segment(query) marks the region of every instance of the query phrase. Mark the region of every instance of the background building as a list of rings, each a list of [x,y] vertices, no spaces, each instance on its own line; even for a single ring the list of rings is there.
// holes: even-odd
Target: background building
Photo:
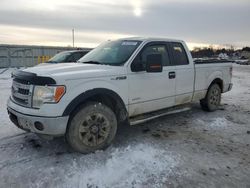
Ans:
[[[13,67],[27,67],[37,65],[37,64],[45,62],[53,56],[58,53],[62,51],[80,49],[87,50],[90,48],[82,48],[62,47],[42,46],[19,45],[7,45],[3,44],[1,45],[0,46],[0,68]]]

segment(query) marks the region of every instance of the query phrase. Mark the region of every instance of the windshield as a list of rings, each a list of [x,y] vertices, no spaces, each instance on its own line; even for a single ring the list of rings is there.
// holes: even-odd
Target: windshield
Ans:
[[[72,54],[69,52],[61,52],[55,55],[55,56],[48,60],[50,61],[47,62],[51,62],[54,63],[52,62],[59,63],[66,62],[68,57]]]
[[[128,40],[119,40],[115,41],[109,41],[102,44],[93,50],[91,51],[79,60],[80,63],[90,63],[101,64],[116,65],[120,65],[125,63],[140,44],[141,42],[142,41]]]

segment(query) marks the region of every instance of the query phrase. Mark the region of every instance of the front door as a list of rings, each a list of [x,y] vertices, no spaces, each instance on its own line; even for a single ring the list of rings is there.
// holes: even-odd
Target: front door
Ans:
[[[158,110],[169,107],[174,106],[175,102],[175,70],[174,66],[170,66],[170,61],[169,54],[167,48],[167,44],[164,42],[153,42],[145,45],[128,68],[129,92],[129,113],[130,117],[149,112]],[[146,63],[146,57],[151,54],[161,54],[162,58],[163,72],[151,73],[145,71]]]

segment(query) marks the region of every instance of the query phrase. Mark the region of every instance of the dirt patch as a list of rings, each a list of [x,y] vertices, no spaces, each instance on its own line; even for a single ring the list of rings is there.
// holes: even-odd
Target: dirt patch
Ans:
[[[29,141],[28,139],[29,144],[30,142],[33,148],[37,148],[38,149],[42,147],[42,145],[41,145],[39,140],[34,139],[30,139]]]
[[[151,135],[154,137],[159,138],[164,138],[168,137],[177,133],[176,131],[170,130],[157,129],[156,131],[153,131]]]

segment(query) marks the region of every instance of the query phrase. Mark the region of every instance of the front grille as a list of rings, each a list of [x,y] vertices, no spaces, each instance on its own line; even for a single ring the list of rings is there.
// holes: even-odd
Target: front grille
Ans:
[[[13,81],[12,88],[12,97],[15,102],[23,106],[31,107],[31,101],[33,86],[28,83],[27,81],[18,79],[14,79]]]
[[[18,88],[18,93],[25,95],[28,95],[29,94],[29,90],[27,89]]]

